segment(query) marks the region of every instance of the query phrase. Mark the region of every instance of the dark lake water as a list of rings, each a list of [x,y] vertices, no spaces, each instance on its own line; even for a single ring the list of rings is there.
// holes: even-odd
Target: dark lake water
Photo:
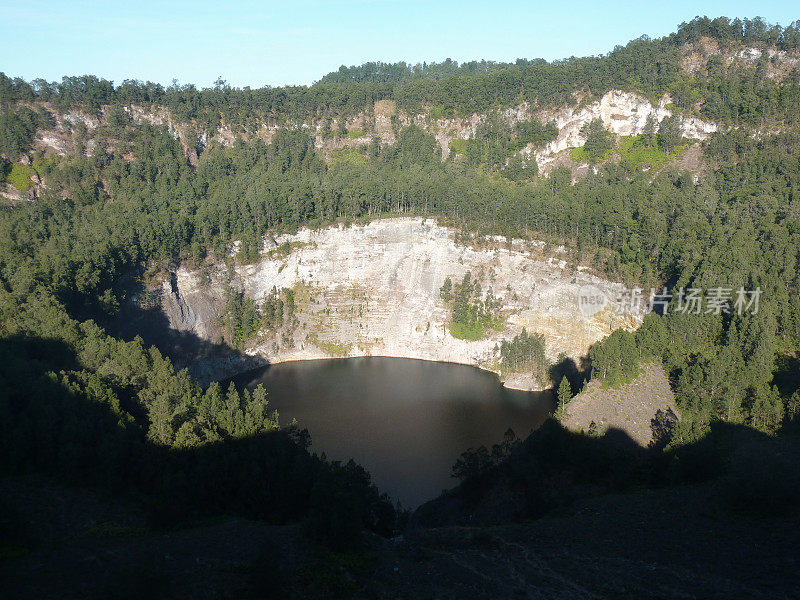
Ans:
[[[506,390],[494,375],[469,366],[405,359],[370,357],[283,363],[237,376],[234,381],[252,388],[263,382],[269,394],[270,407],[278,410],[283,424],[295,419],[312,434],[312,450],[336,460],[354,459],[368,470],[377,486],[407,508],[414,508],[458,483],[450,475],[451,468],[462,452],[471,447],[499,443],[509,426],[523,439],[543,422],[553,403],[548,394]]]

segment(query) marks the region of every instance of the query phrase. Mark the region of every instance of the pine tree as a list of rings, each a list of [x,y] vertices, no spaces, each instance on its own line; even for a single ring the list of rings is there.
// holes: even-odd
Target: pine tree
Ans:
[[[658,134],[659,143],[664,151],[668,154],[672,152],[680,144],[682,139],[681,132],[681,126],[680,119],[674,115],[663,119],[659,127]]]
[[[614,135],[605,129],[601,119],[595,119],[581,127],[581,132],[586,138],[584,149],[586,153],[593,161],[602,160],[613,147]]]
[[[572,398],[572,392],[570,384],[566,376],[563,376],[557,391],[557,405],[556,414],[557,418],[562,419],[565,415],[567,405]]]
[[[655,144],[657,127],[658,124],[653,113],[651,113],[647,118],[640,139],[642,144],[646,147],[651,147]]]
[[[445,302],[449,302],[452,298],[452,281],[450,277],[447,277],[444,282],[440,289],[440,296]]]

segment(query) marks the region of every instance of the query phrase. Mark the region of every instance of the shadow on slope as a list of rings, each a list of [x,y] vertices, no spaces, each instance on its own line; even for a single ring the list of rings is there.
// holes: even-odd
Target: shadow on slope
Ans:
[[[502,461],[488,464],[470,459],[471,449],[461,459],[474,467],[462,473],[462,484],[418,508],[409,520],[412,527],[436,527],[456,525],[492,525],[529,520],[570,504],[581,498],[642,487],[666,487],[698,482],[713,482],[716,506],[734,514],[777,515],[790,513],[800,508],[800,473],[795,466],[800,463],[800,438],[788,428],[780,436],[770,436],[747,427],[716,422],[704,438],[694,443],[663,450],[663,442],[644,449],[621,430],[611,429],[603,437],[570,432],[551,418],[541,428],[513,446]],[[654,418],[653,428],[660,426]]]
[[[136,279],[128,287],[125,295],[129,298],[114,317],[99,319],[109,334],[126,342],[140,336],[146,346],[155,346],[164,355],[170,358],[177,370],[187,368],[191,376],[204,384],[267,365],[268,361],[264,358],[246,355],[223,341],[221,336],[216,343],[203,338],[190,329],[176,329],[172,327],[169,317],[164,311],[160,290],[155,292],[149,291]],[[188,310],[178,295],[177,284],[173,282],[172,288],[176,310]],[[153,295],[159,300],[148,302],[140,302],[136,299]]]
[[[315,537],[333,546],[357,546],[362,528],[387,536],[394,528],[395,510],[371,483],[369,473],[352,461],[344,465],[310,454],[308,432],[290,427],[239,438],[228,437],[196,447],[166,446],[152,443],[146,434],[148,429],[147,410],[126,411],[97,373],[84,369],[73,349],[62,341],[24,337],[0,338],[0,475],[18,476],[33,473],[53,475],[69,485],[95,486],[121,498],[136,498],[144,507],[152,526],[172,526],[203,516],[232,515],[278,523],[307,520]]]
[[[0,339],[0,469],[5,475],[52,474],[68,484],[94,486],[115,503],[144,506],[146,530],[120,535],[113,532],[62,536],[62,544],[44,548],[12,511],[0,510],[0,574],[11,597],[187,597],[186,589],[169,587],[176,578],[201,582],[196,589],[236,595],[219,560],[253,561],[237,567],[260,577],[254,588],[265,588],[264,596],[291,597],[296,587],[316,573],[347,580],[353,568],[322,558],[319,564],[301,557],[289,560],[288,575],[276,569],[275,551],[260,562],[255,556],[261,548],[272,549],[288,535],[297,540],[301,555],[309,542],[284,529],[270,533],[262,524],[238,520],[202,520],[203,526],[174,531],[178,524],[198,525],[198,517],[239,516],[274,523],[304,520],[314,538],[336,548],[357,548],[363,528],[388,536],[394,528],[395,512],[370,484],[368,474],[355,464],[339,465],[309,454],[305,434],[291,429],[183,449],[166,448],[147,441],[144,422],[129,419],[112,403],[66,384],[58,372],[82,369],[78,356],[63,342],[32,338]],[[704,482],[713,492],[705,509],[723,516],[719,526],[792,513],[799,505],[798,440],[793,432],[771,437],[743,427],[715,424],[704,440],[669,451],[639,447],[618,430],[601,437],[579,436],[550,421],[522,442],[507,439],[499,453],[504,459],[468,475],[459,488],[421,507],[412,518],[416,529],[407,532],[408,547],[397,541],[380,546],[387,555],[362,577],[373,577],[372,586],[389,585],[383,597],[395,597],[408,586],[409,572],[418,575],[417,593],[441,584],[442,597],[465,597],[455,585],[497,585],[493,582],[464,580],[484,569],[494,551],[497,566],[515,560],[514,547],[527,557],[529,538],[547,534],[549,519],[536,520],[542,529],[439,530],[429,533],[419,527],[513,522],[557,513],[556,509],[601,495],[621,515],[595,543],[593,558],[607,555],[606,538],[641,536],[637,524],[624,521],[629,507],[649,506],[664,493],[681,501],[685,483]],[[645,582],[659,554],[643,567],[625,559],[617,574],[625,586],[632,568]],[[685,533],[674,523],[679,510],[674,510],[663,541],[680,549]],[[777,583],[787,585],[783,557],[768,562]],[[566,555],[571,571],[587,550],[575,542]],[[563,531],[554,533],[534,551],[552,554]],[[213,546],[216,563],[199,561],[205,546]],[[674,577],[676,562],[658,568],[665,580]],[[530,581],[542,582],[551,565],[530,573]],[[307,597],[326,597],[330,588],[322,587]],[[529,560],[520,558],[513,568],[530,569]],[[432,570],[441,556],[445,577]],[[614,579],[599,566],[591,575]],[[647,519],[659,520],[658,510],[649,510]],[[589,528],[601,526],[580,516]],[[69,501],[55,510],[71,511]],[[41,575],[41,564],[48,564],[48,573]],[[459,552],[457,562],[444,560]]]
[[[548,376],[552,385],[553,391],[557,390],[559,385],[565,376],[570,385],[571,390],[575,393],[579,393],[583,389],[585,382],[591,377],[591,362],[588,356],[581,357],[579,365],[574,359],[562,355],[549,369]]]

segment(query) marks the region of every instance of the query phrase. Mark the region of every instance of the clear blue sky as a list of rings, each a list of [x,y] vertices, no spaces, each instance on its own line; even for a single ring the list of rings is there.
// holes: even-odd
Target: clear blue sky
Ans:
[[[459,61],[484,58],[503,62],[520,57],[553,59],[603,53],[640,35],[663,36],[697,15],[762,18],[785,25],[800,18],[798,1],[744,2],[661,1],[657,2],[495,1],[429,1],[363,0],[210,1],[128,0],[84,1],[0,0],[0,20],[3,32],[0,47],[0,70],[12,76],[58,80],[64,75],[94,74],[119,83],[127,77],[169,84],[174,80],[209,87],[220,75],[232,85],[258,87],[267,84],[310,83],[343,64],[360,64],[370,60],[420,62],[452,58]]]

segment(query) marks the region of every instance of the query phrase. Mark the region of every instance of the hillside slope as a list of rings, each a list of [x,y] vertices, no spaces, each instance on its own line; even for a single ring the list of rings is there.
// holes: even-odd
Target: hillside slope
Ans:
[[[601,380],[590,381],[584,390],[570,401],[566,408],[566,414],[561,420],[564,426],[572,430],[587,432],[591,430],[594,422],[596,432],[601,433],[611,428],[621,430],[642,446],[647,446],[652,440],[651,421],[659,410],[678,412],[671,387],[662,365],[648,364],[642,367],[642,372],[631,381],[615,387],[605,386]]]

